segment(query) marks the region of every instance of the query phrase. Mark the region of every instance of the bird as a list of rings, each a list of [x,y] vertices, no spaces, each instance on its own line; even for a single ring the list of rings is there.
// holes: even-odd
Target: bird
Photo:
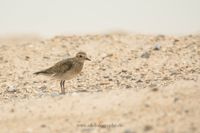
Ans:
[[[44,70],[39,71],[34,73],[36,75],[44,75],[52,77],[54,79],[60,80],[60,82],[61,94],[65,94],[65,80],[69,80],[75,77],[82,71],[84,63],[86,60],[91,61],[87,56],[88,55],[84,52],[78,52],[75,57],[71,58],[69,58],[62,60],[58,62],[54,65],[53,66],[48,68]]]

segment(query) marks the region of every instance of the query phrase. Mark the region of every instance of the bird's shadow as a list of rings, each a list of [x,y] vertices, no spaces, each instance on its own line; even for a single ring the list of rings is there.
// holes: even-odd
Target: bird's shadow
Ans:
[[[66,94],[59,93],[61,92],[56,92],[51,94],[52,97],[62,96],[71,95],[81,94],[92,93],[96,93],[103,92],[103,90],[98,90],[100,89],[96,90],[92,90],[82,89],[78,89],[80,90],[75,90],[68,92],[64,93]]]
[[[80,89],[72,92],[79,93],[89,93],[98,92],[102,92],[104,90],[98,90],[100,89],[96,90],[92,90],[84,89]]]

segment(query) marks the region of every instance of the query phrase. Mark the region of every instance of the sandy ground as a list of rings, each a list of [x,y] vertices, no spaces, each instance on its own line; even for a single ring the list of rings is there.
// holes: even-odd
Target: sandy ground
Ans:
[[[121,33],[111,33],[102,35],[66,36],[59,36],[49,39],[43,39],[36,36],[34,37],[27,36],[2,38],[0,40],[0,133],[11,133],[15,132],[24,133],[53,132],[51,133],[60,132],[92,133],[105,132],[114,133],[118,132],[125,133],[139,133],[143,132],[162,133],[179,133],[200,132],[200,35],[176,36],[152,35],[145,35]],[[63,59],[74,56],[79,51],[85,51],[93,61],[86,62],[82,72],[77,78],[66,82],[66,88],[72,89],[72,93],[64,95],[59,95],[60,89],[58,81],[51,80],[46,77],[33,75],[33,72],[46,68]]]

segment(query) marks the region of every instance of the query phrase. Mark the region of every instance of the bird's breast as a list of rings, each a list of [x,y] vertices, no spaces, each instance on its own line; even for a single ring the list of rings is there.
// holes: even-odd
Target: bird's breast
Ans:
[[[74,70],[72,70],[76,73],[80,73],[83,67],[83,63],[79,62],[81,63],[75,63],[74,66]]]
[[[64,73],[61,77],[63,80],[69,80],[77,76],[81,71],[83,67],[83,63],[78,63],[74,64],[74,65],[71,70],[68,71]]]

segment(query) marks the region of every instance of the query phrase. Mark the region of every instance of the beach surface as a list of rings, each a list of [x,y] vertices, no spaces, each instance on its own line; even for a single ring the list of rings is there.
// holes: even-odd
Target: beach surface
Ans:
[[[119,32],[94,35],[86,35],[56,36],[52,38],[46,39],[36,36],[0,37],[0,133],[53,133],[57,132],[62,133],[68,132],[85,133],[114,133],[118,132],[125,133],[139,133],[143,132],[158,133],[200,133],[200,35],[198,34],[183,36],[174,36],[134,34]],[[65,83],[66,89],[72,92],[65,95],[60,95],[60,90],[59,81],[53,80],[44,76],[37,76],[32,73],[50,67],[60,60],[74,56],[78,51],[84,51],[92,61],[85,62],[83,70],[79,76]]]

